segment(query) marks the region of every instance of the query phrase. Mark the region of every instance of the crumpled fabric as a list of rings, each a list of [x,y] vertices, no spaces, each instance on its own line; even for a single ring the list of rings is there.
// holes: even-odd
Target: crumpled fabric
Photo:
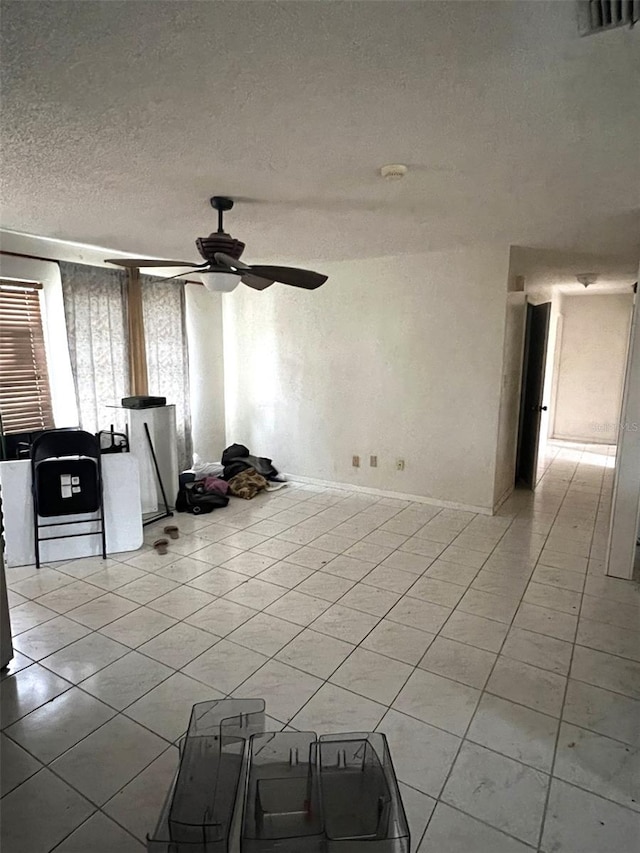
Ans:
[[[247,500],[249,500],[256,496],[260,491],[267,488],[267,480],[253,469],[249,468],[235,475],[228,481],[229,493],[234,496]]]
[[[219,477],[223,476],[224,466],[221,462],[204,462],[197,453],[194,453],[193,458],[193,462],[191,470],[194,474],[196,480],[203,479],[208,476]]]
[[[249,463],[248,459],[235,459],[226,465],[223,472],[223,476],[225,480],[229,481],[238,474],[254,467]]]
[[[246,446],[239,444],[233,444],[224,450],[221,457],[221,462],[223,466],[227,466],[233,459],[246,458],[249,454],[249,450]]]
[[[229,486],[228,482],[215,476],[207,476],[204,480],[204,488],[206,492],[216,492],[223,495],[227,494]]]
[[[273,465],[271,459],[264,457],[257,457],[251,454],[246,446],[239,444],[233,444],[224,450],[221,461],[224,466],[224,472],[222,475],[225,480],[229,481],[236,475],[241,472],[250,468],[254,469],[262,476],[269,480],[275,479],[278,475],[278,471]]]

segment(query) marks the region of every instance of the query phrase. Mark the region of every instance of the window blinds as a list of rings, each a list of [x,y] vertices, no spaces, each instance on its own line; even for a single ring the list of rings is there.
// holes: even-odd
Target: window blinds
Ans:
[[[5,433],[28,432],[53,428],[54,424],[39,297],[40,284],[33,283],[26,284],[0,279],[0,413],[2,417],[2,427]]]

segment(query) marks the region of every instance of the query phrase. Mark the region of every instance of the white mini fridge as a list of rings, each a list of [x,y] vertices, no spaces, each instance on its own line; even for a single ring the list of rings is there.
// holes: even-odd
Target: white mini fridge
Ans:
[[[138,460],[140,478],[142,509],[143,516],[164,510],[163,499],[145,427],[146,425],[156,458],[161,479],[165,490],[168,506],[173,509],[178,489],[178,454],[175,404],[139,409],[125,408],[130,451]]]

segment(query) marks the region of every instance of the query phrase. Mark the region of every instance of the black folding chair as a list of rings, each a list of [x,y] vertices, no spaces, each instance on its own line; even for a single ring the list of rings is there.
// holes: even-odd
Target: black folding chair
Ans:
[[[81,430],[60,429],[43,432],[31,444],[31,463],[36,567],[40,569],[40,542],[74,537],[100,535],[103,559],[107,558],[100,448],[100,441],[96,436]],[[41,529],[83,524],[88,521],[98,522],[99,530],[80,533],[63,533],[59,535],[40,536]],[[72,521],[41,523],[41,518],[82,514],[95,516]]]

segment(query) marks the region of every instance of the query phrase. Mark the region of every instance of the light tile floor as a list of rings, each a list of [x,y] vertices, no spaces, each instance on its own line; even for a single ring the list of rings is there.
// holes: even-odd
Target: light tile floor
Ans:
[[[413,851],[421,853],[632,853],[640,847],[640,597],[636,585],[603,576],[612,476],[613,448],[553,445],[543,461],[544,476],[535,494],[517,492],[494,517],[336,490],[296,486],[202,517],[178,516],[181,536],[162,557],[149,547],[102,562],[94,557],[36,570],[32,567],[7,570],[16,656],[1,683],[2,735],[2,849],[14,853],[142,851],[146,833],[152,829],[177,762],[176,742],[184,731],[192,703],[227,695],[265,698],[272,725],[326,731],[379,729],[388,735],[411,826]]]

